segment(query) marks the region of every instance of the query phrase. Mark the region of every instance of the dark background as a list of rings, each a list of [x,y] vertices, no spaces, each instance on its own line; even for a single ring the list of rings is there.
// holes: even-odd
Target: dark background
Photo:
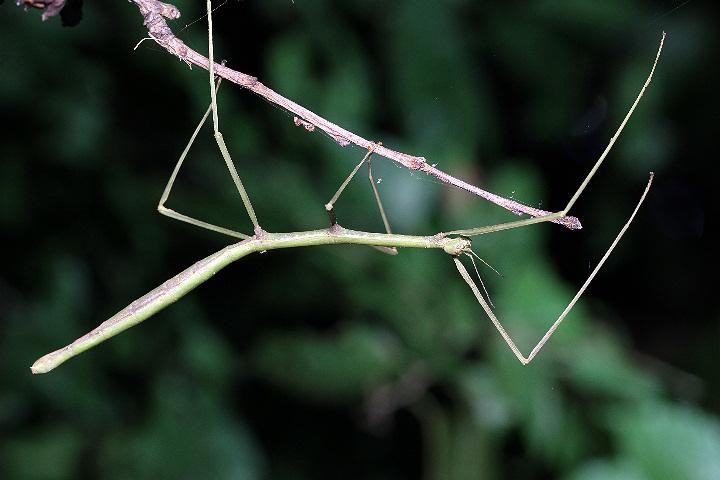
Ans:
[[[720,479],[720,385],[717,372],[720,333],[706,233],[711,165],[717,160],[717,25],[707,2],[528,1],[229,1],[215,12],[216,56],[338,124],[401,151],[421,155],[444,170],[490,190],[548,210],[562,208],[606,144],[649,73],[662,30],[669,35],[654,81],[608,160],[574,209],[586,228],[573,233],[555,225],[541,225],[475,238],[474,249],[504,275],[481,270],[501,320],[527,353],[591,271],[634,207],[651,171],[657,172],[653,189],[630,230],[578,306],[531,365],[522,367],[503,343],[445,254],[408,250],[393,258],[363,247],[320,247],[272,252],[243,259],[152,319],[42,376],[31,376],[29,366],[37,357],[66,344],[190,264],[232,242],[228,238],[159,216],[155,208],[172,166],[209,101],[206,72],[189,68],[148,40],[132,49],[146,33],[136,7],[128,2],[84,2],[81,21],[71,28],[5,2],[0,8],[0,229],[3,247],[0,292],[0,478],[474,479],[478,478],[657,479]],[[227,82],[219,94],[220,125],[265,230],[291,231],[326,227],[323,205],[364,152],[294,126],[292,117]],[[376,177],[396,232],[424,234],[507,221],[513,216],[493,205],[376,159]],[[205,125],[167,206],[245,232],[251,227]],[[363,173],[336,206],[346,227],[378,231],[383,228]],[[173,30],[190,46],[206,52],[204,2],[183,1]]]

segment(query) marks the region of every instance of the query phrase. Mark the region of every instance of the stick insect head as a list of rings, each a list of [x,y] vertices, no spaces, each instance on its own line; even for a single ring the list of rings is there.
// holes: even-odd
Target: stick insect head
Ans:
[[[459,237],[445,238],[441,241],[444,243],[443,250],[452,256],[458,256],[468,251],[471,251],[472,242],[471,242],[470,238],[463,236],[457,236]]]

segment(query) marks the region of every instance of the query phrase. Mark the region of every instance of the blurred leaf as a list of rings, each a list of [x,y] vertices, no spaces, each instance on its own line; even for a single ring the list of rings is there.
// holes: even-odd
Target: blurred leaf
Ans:
[[[473,421],[483,426],[487,430],[496,430],[505,429],[514,423],[507,400],[500,387],[492,369],[482,363],[471,366],[466,366],[456,380],[463,396],[470,409]]]
[[[325,116],[353,131],[360,132],[366,129],[365,124],[368,118],[373,113],[373,105],[370,87],[370,80],[366,62],[360,50],[355,45],[344,45],[343,53],[324,80],[324,84],[321,89],[323,93],[323,104],[321,110]]]
[[[496,478],[495,454],[492,447],[492,438],[480,423],[467,421],[468,412],[463,409],[448,411],[430,397],[426,397],[414,407],[414,412],[422,424],[425,435],[425,449],[424,464],[425,477],[433,479],[466,480],[481,478]]]
[[[360,325],[354,325],[336,335],[320,335],[307,333],[273,334],[261,340],[251,354],[258,375],[268,381],[301,395],[320,401],[331,402],[361,399],[372,387],[389,380],[400,371],[403,363],[402,352],[387,333]]]
[[[568,480],[648,480],[638,465],[625,459],[619,460],[593,460],[583,465],[565,478]]]
[[[4,443],[3,447],[0,451],[0,469],[4,478],[49,480],[58,479],[77,478],[80,470],[81,453],[86,441],[79,432],[70,426],[62,426],[56,425],[37,430]]]
[[[399,2],[392,5],[392,15],[395,19],[388,49],[384,51],[388,61],[393,64],[393,86],[406,123],[405,135],[409,135],[413,140],[414,148],[426,156],[431,163],[443,162],[444,168],[451,167],[458,159],[466,161],[472,157],[479,142],[494,137],[495,126],[492,117],[487,111],[489,104],[479,98],[480,91],[489,95],[482,75],[474,75],[468,67],[471,63],[467,46],[464,39],[458,35],[461,19],[457,11],[436,2],[423,2],[421,9],[414,2]]]
[[[584,338],[578,339],[573,354],[568,355],[568,371],[569,379],[575,387],[590,395],[597,396],[610,396],[617,398],[640,401],[654,398],[662,392],[658,379],[643,371],[631,363],[631,359],[622,351],[619,341],[596,327]]]
[[[614,409],[608,418],[609,426],[616,436],[619,450],[639,466],[648,479],[673,479],[702,480],[720,478],[720,421],[695,408],[659,402],[645,402],[635,407]]]
[[[279,37],[273,41],[266,60],[269,73],[269,80],[275,89],[288,98],[303,98],[303,104],[312,110],[317,109],[317,100],[320,96],[321,91],[318,87],[318,78],[312,69],[311,62],[312,49],[306,35],[301,33],[291,33]]]
[[[542,0],[533,3],[530,10],[533,16],[541,16],[548,21],[562,25],[566,28],[579,31],[586,35],[590,32],[598,35],[602,34],[607,35],[614,31],[623,31],[632,28],[643,7],[640,3],[629,4],[621,0],[609,0],[599,3],[592,0]],[[596,25],[602,25],[602,28],[591,28]]]
[[[124,479],[129,478],[141,479],[162,478],[188,479],[203,478],[233,479],[238,478],[251,480],[263,478],[264,460],[247,427],[213,397],[201,392],[194,391],[194,387],[183,378],[170,375],[160,378],[155,387],[155,407],[147,418],[135,426],[126,426],[125,430],[111,434],[102,445],[98,465],[106,478]]]
[[[182,335],[183,343],[182,354],[187,369],[195,373],[198,377],[203,379],[216,388],[221,388],[229,384],[231,379],[237,372],[235,353],[228,344],[226,339],[222,337],[205,322],[204,314],[198,310],[194,316],[177,326]]]

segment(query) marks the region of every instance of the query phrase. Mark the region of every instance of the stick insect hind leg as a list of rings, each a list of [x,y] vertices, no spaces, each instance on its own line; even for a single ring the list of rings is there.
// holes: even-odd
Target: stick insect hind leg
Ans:
[[[334,205],[337,201],[349,183],[359,171],[363,164],[367,162],[368,168],[368,179],[373,191],[373,193],[386,233],[391,234],[392,232],[389,221],[385,212],[372,172],[372,155],[376,147],[383,144],[379,142],[368,147],[368,151],[361,161],[356,165],[346,179],[342,182],[340,186],[329,202],[325,204],[325,208],[330,220],[331,226],[338,224],[334,209]],[[373,248],[390,255],[396,255],[398,252],[395,247],[371,246]]]
[[[543,336],[527,357],[522,354],[500,322],[485,299],[457,255],[453,260],[461,276],[470,288],[481,306],[514,354],[523,365],[530,363],[539,352],[574,306],[601,268],[632,222],[644,200],[651,186],[654,174],[650,172],[650,177],[646,187],[640,199],[631,215],[601,259],[571,301]],[[650,72],[643,86],[629,110],[607,146],[568,203],[563,210],[552,214],[534,218],[503,223],[496,225],[449,232],[442,235],[454,234],[462,235],[467,237],[522,227],[537,223],[547,222],[565,216],[577,200],[608,154],[627,123],[651,81],[661,53],[666,35],[663,33],[655,59]]]

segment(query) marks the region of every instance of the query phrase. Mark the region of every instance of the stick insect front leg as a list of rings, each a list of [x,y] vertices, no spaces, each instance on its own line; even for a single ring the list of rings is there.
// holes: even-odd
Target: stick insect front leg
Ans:
[[[209,107],[196,127],[190,139],[177,162],[158,204],[157,210],[164,215],[193,225],[240,239],[248,239],[249,235],[203,221],[178,212],[165,206],[177,176],[192,145],[208,117],[212,112],[213,121],[214,137],[225,162],[231,177],[242,199],[247,212],[253,224],[255,233],[261,232],[256,215],[249,198],[230,156],[219,128],[216,96],[221,82],[221,78],[215,84],[214,67],[214,55],[212,33],[212,15],[211,2],[208,0],[207,5],[208,16],[209,62],[211,102]]]
[[[157,209],[163,215],[203,228],[237,238],[242,239],[250,238],[250,236],[230,229],[199,220],[166,207],[165,204],[168,199],[177,176],[191,147],[204,124],[212,111],[212,105],[210,105],[195,129],[177,162],[159,201]],[[218,79],[217,85],[219,88],[220,82]]]
[[[471,289],[477,300],[511,350],[523,365],[530,363],[553,334],[584,292],[597,274],[632,222],[644,200],[651,186],[654,176],[651,171],[647,185],[640,199],[631,215],[601,259],[574,297],[540,340],[527,357],[523,355],[498,319],[474,282],[466,269],[456,255],[453,260],[461,276]],[[563,210],[549,215],[495,225],[464,230],[458,230],[448,233],[468,236],[472,236],[527,226],[532,224],[555,220],[566,215],[584,190],[589,182],[604,160],[627,123],[651,81],[661,53],[665,37],[664,32],[656,56],[650,72],[642,88],[619,127],[611,139],[608,145],[571,199]]]
[[[582,295],[597,274],[633,221],[640,207],[644,201],[653,181],[653,173],[651,173],[649,180],[641,197],[631,215],[601,259],[576,294],[563,311],[536,345],[527,357],[522,354],[492,310],[464,266],[456,256],[453,260],[460,274],[470,288],[481,306],[503,338],[520,362],[525,365],[531,362],[554,333]]]
[[[651,82],[659,59],[663,48],[666,33],[663,32],[658,50],[650,72],[644,84],[620,125],[604,150],[590,171],[563,210],[550,214],[522,220],[508,222],[495,225],[479,227],[468,229],[456,230],[444,233],[443,235],[457,234],[469,237],[489,233],[516,228],[523,227],[538,223],[542,223],[559,219],[567,215],[569,211],[576,202],[609,153],[625,127]]]
[[[212,29],[212,9],[211,0],[207,0],[208,31],[209,49],[209,69],[208,67],[211,98],[211,108],[213,121],[214,135],[216,141],[231,176],[253,225],[256,234],[261,234],[263,231],[258,222],[253,206],[238,174],[225,143],[223,136],[219,129],[219,123],[217,111],[216,92],[214,69],[214,53]]]

